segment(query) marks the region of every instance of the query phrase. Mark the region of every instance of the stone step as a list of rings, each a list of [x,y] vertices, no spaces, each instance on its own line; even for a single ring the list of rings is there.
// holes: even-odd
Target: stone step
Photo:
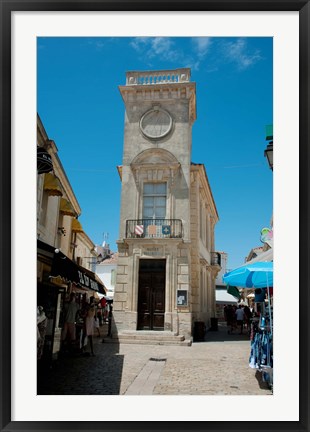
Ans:
[[[116,338],[118,339],[113,339],[109,341],[112,342],[116,342],[124,344],[129,344],[150,345],[161,345],[170,346],[174,345],[175,346],[191,346],[192,342],[189,340],[179,341],[181,340],[157,340],[137,339],[124,339],[121,337]]]
[[[104,338],[105,342],[111,342],[129,344],[135,344],[158,345],[173,345],[190,346],[193,342],[190,340],[185,340],[184,335],[177,335],[171,332],[155,331],[135,331],[125,330],[117,335],[110,337]]]
[[[158,331],[139,331],[129,330],[125,330],[121,332],[118,335],[127,338],[149,339],[162,340],[162,339],[167,340],[183,340],[185,339],[184,335],[178,335],[172,332]]]

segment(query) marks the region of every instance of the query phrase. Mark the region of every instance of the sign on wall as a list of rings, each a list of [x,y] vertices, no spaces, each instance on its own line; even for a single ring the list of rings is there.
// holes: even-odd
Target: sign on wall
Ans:
[[[186,290],[177,290],[177,305],[180,306],[187,306],[188,304],[188,291]]]

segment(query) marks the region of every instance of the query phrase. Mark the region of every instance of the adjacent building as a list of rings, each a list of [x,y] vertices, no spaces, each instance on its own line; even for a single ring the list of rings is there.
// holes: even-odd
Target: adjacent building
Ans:
[[[221,251],[218,252],[220,259],[221,268],[216,278],[216,315],[219,321],[225,321],[224,307],[227,305],[237,305],[238,299],[229,293],[227,291],[227,287],[224,283],[222,278],[225,273],[229,271],[227,267],[228,259],[228,253]]]
[[[47,134],[39,116],[37,116],[37,254],[37,297],[38,315],[43,311],[47,320],[44,332],[44,345],[40,351],[39,359],[51,360],[58,353],[60,346],[60,336],[63,323],[62,318],[63,305],[70,292],[75,292],[78,301],[99,293],[105,294],[106,291],[104,285],[97,275],[91,271],[90,261],[98,256],[94,244],[84,231],[78,219],[81,213],[81,209],[58,155],[57,147],[54,141],[50,140]]]
[[[109,251],[109,255],[104,257],[102,261],[96,264],[95,271],[96,273],[103,282],[105,286],[106,290],[106,294],[109,299],[113,299],[115,290],[116,278],[116,273],[118,258],[118,252]]]
[[[220,269],[219,256],[215,251],[214,227],[218,221],[218,214],[204,165],[191,162],[192,139],[192,128],[196,118],[196,84],[190,81],[190,69],[141,72],[137,71],[126,72],[126,85],[118,87],[125,106],[125,121],[123,163],[118,169],[122,184],[121,207],[114,305],[113,337],[121,341],[153,343],[168,343],[191,344],[195,322],[203,322],[208,328],[211,318],[216,316],[215,295],[215,278]]]

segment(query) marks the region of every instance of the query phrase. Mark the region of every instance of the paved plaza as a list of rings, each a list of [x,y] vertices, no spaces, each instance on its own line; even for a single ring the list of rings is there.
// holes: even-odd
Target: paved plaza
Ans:
[[[106,336],[107,325],[100,328],[103,337],[94,336],[95,342],[94,346],[95,356],[75,356],[63,358],[56,361],[51,369],[46,370],[38,380],[38,394],[59,395],[187,395],[271,395],[272,392],[265,383],[261,381],[261,373],[249,367],[250,341],[248,335],[228,334],[226,325],[219,325],[219,331],[208,331],[203,342],[195,342],[190,346],[176,346],[125,344],[112,343]]]

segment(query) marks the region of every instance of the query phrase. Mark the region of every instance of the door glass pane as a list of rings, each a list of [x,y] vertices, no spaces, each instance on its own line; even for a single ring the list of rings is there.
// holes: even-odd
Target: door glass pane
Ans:
[[[156,211],[155,218],[158,218],[165,219],[165,212],[166,214],[165,208],[156,208]]]
[[[143,217],[144,219],[147,218],[153,218],[153,207],[151,208],[146,208],[144,209],[144,213]]]
[[[153,209],[154,203],[154,198],[152,197],[145,197],[144,200],[144,206],[147,207],[152,207]]]
[[[160,195],[158,194],[165,195],[166,195],[166,183],[158,183],[154,185],[155,187],[155,194]]]
[[[154,192],[154,184],[150,183],[145,183],[144,186],[144,195],[153,194]]]
[[[166,205],[166,198],[164,197],[154,197],[154,203],[155,207],[165,207]]]

